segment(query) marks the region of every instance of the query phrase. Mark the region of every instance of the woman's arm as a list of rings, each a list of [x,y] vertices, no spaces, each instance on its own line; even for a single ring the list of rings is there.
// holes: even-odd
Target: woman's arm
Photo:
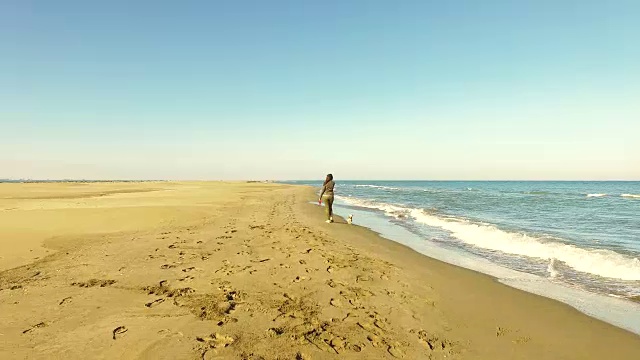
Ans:
[[[326,184],[324,184],[322,188],[322,190],[320,194],[320,198],[319,198],[321,202],[322,197],[326,190]]]

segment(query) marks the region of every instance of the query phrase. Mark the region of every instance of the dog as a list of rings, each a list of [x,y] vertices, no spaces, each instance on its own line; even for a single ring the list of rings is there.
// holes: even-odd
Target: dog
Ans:
[[[353,215],[349,215],[347,219],[347,223],[351,225],[353,221]]]

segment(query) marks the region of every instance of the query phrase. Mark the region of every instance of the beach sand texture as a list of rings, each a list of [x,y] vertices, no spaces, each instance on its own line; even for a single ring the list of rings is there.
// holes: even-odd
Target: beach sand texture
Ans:
[[[341,218],[334,224],[325,224],[321,207],[308,203],[317,197],[309,187],[255,183],[197,182],[146,182],[142,183],[76,183],[0,184],[0,359],[398,359],[640,359],[640,336],[588,317],[564,304],[504,286],[488,276],[433,260],[361,227],[346,225]]]

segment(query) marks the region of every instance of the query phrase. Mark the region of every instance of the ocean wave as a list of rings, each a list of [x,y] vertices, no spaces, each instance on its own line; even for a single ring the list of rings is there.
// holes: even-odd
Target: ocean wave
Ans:
[[[354,187],[362,187],[379,189],[388,190],[402,190],[401,188],[386,186],[378,185],[360,184],[356,184],[358,185],[354,185]]]
[[[481,248],[514,255],[519,255],[551,261],[548,270],[550,276],[557,276],[556,266],[559,261],[578,271],[603,277],[627,280],[640,280],[640,260],[610,250],[600,249],[586,249],[556,241],[549,241],[525,234],[515,233],[502,230],[493,225],[476,223],[463,219],[452,217],[447,217],[439,213],[434,209],[426,210],[349,197],[337,197],[342,201],[350,205],[383,211],[386,215],[397,219],[410,218],[428,226],[440,228],[449,232],[455,238],[467,244]]]
[[[603,197],[608,195],[606,194],[601,194],[595,193],[597,194],[588,194],[585,196],[590,197]]]
[[[621,197],[632,198],[640,198],[640,194],[622,194]]]
[[[367,200],[357,198],[340,196],[336,196],[337,199],[343,201],[349,205],[384,211],[385,215],[396,218],[403,218],[409,215],[411,209],[401,206]]]
[[[486,249],[547,260],[555,259],[556,262],[562,262],[566,265],[578,271],[605,277],[626,280],[640,280],[640,260],[623,255],[610,250],[598,249],[585,249],[572,245],[554,241],[546,241],[529,235],[509,232],[500,229],[492,225],[482,224],[476,224],[466,220],[456,219],[444,219],[438,216],[426,213],[419,209],[415,209],[410,213],[415,220],[426,225],[440,228],[451,232],[453,236],[467,244]]]
[[[546,195],[559,194],[557,193],[546,191],[523,191],[522,194],[533,195]]]

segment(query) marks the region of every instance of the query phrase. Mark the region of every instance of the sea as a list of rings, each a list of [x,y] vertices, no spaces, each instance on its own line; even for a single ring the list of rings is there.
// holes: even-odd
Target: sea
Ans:
[[[564,302],[589,315],[640,334],[640,182],[500,181],[338,181],[335,188],[336,193],[335,212],[339,215],[353,215],[355,223],[372,229],[388,239],[400,242],[430,257],[491,275],[507,285]],[[322,181],[288,181],[292,183],[321,187]]]

